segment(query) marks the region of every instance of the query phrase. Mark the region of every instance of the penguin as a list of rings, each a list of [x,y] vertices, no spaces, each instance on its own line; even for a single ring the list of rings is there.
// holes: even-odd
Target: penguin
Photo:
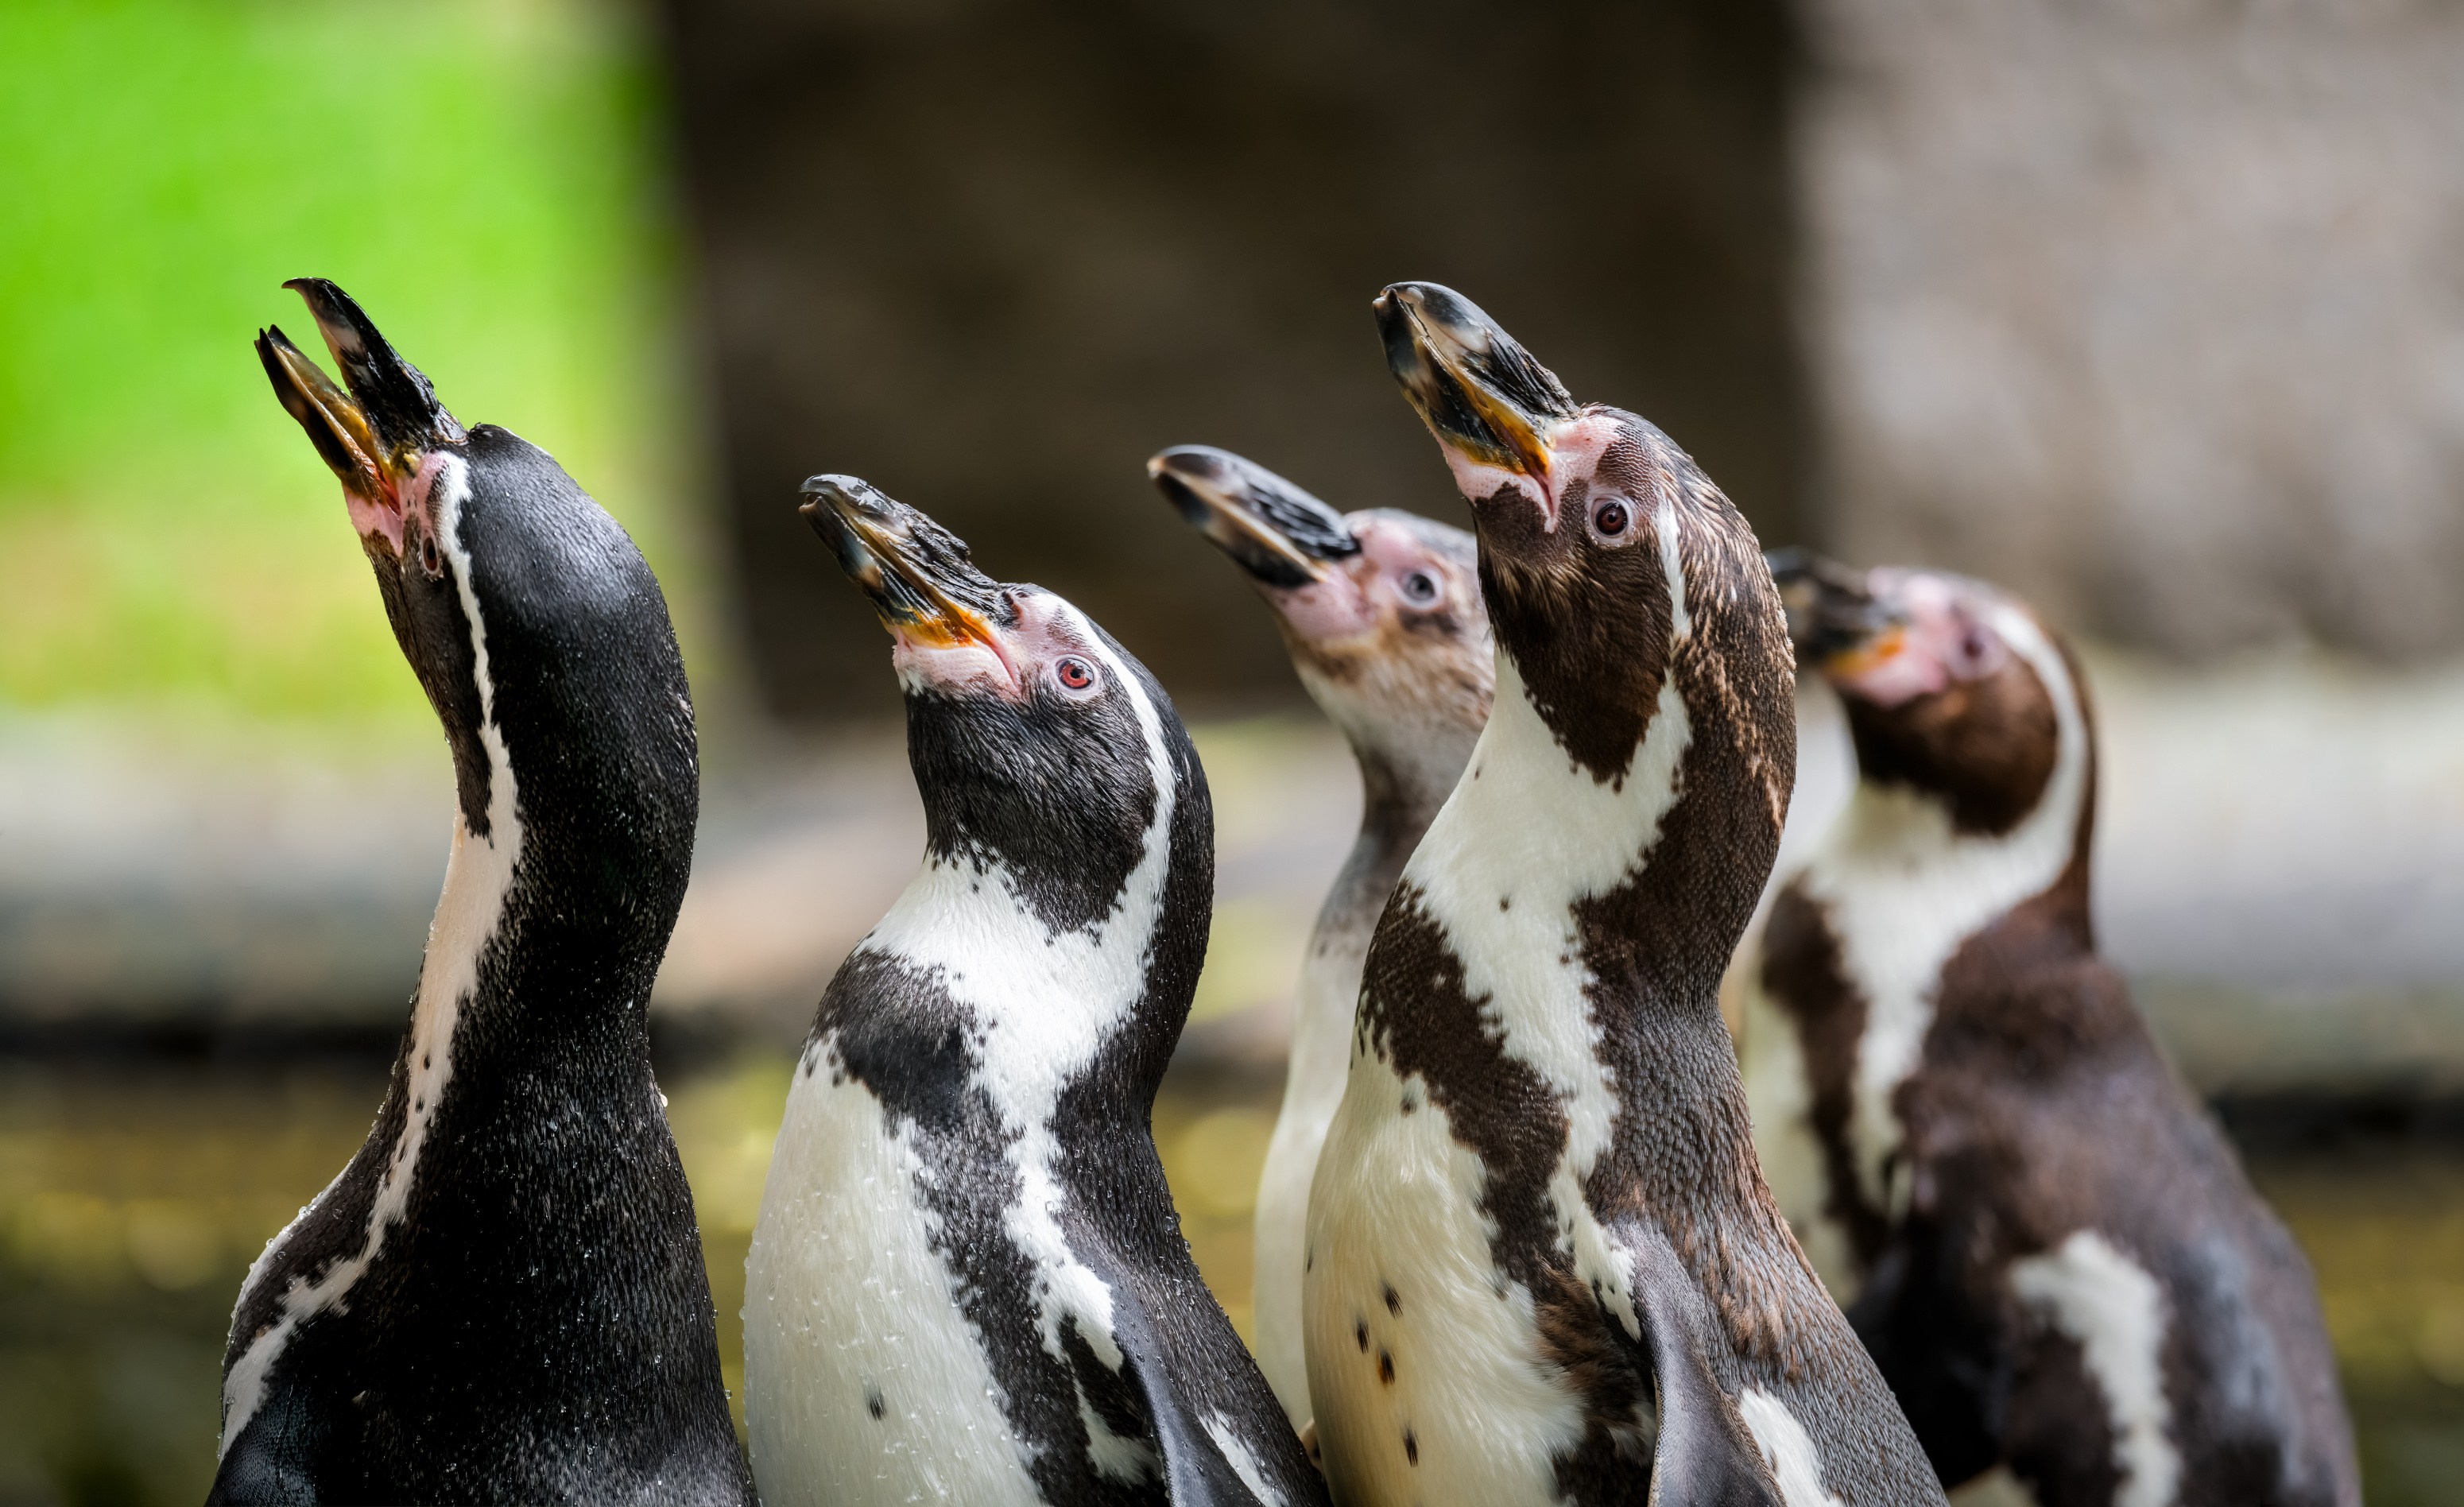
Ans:
[[[1763,1184],[1717,991],[1774,858],[1794,772],[1792,661],[1781,608],[1749,526],[1700,469],[1656,426],[1616,407],[1575,404],[1558,380],[1472,302],[1434,283],[1402,283],[1375,300],[1390,367],[1438,442],[1477,525],[1480,578],[1496,644],[1496,701],[1465,773],[1413,855],[1378,924],[1364,970],[1349,1080],[1312,1185],[1305,1258],[1305,1340],[1319,1444],[1333,1495],[1347,1504],[1755,1503],[1836,1507],[1944,1500],[1922,1449],[1862,1347],[1802,1255]]]
[[[699,803],[694,708],[660,588],[629,537],[546,453],[500,427],[461,426],[349,296],[330,281],[294,280],[344,380],[340,386],[273,326],[254,344],[276,395],[335,473],[400,647],[442,723],[458,793],[449,863],[404,1037],[373,1130],[355,1157],[253,1263],[239,1292],[224,1363],[220,1455],[209,1502],[751,1502],[752,1489],[729,1416],[699,1232],[649,1056],[647,1001],[687,884]]]
[[[2017,597],[1984,582],[1928,570],[1856,571],[1793,552],[1773,558],[1801,660],[1839,694],[1859,774],[1846,810],[1772,902],[1746,1021],[1745,1053],[1758,1140],[1800,1232],[1822,1259],[1946,1483],[2008,1472],[2044,1507],[2211,1503],[2353,1504],[2360,1500],[2352,1438],[2311,1274],[2299,1248],[2254,1192],[2222,1133],[2170,1070],[2119,975],[2097,951],[2089,907],[2097,755],[2090,697],[2063,640]]]
[[[1363,808],[1360,831],[1317,916],[1303,963],[1284,1096],[1261,1176],[1255,1214],[1254,1280],[1258,1361],[1296,1427],[1310,1419],[1300,1325],[1303,1237],[1310,1180],[1347,1076],[1354,1002],[1372,930],[1405,861],[1458,779],[1487,716],[1493,683],[1493,658],[1470,534],[1397,509],[1340,513],[1279,475],[1225,450],[1190,445],[1162,451],[1148,462],[1151,476],[1190,523],[1238,563],[1269,605],[1304,688],[1348,740],[1361,774]]]
[[[943,1500],[972,1504],[1313,1504],[1325,1491],[1272,1393],[1200,1278],[1182,1236],[1151,1130],[1152,1103],[1187,1015],[1207,944],[1213,884],[1213,818],[1203,770],[1169,699],[1146,669],[1077,607],[1041,587],[995,583],[950,532],[856,478],[820,475],[805,483],[803,513],[890,629],[929,841],[922,870],[829,983],[795,1071],[746,1265],[746,1385],[753,1468],[768,1507]]]

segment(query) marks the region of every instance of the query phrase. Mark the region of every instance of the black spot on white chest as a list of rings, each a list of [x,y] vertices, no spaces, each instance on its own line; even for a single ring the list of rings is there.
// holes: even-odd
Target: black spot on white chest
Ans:
[[[1111,1332],[1071,1297],[1088,1280],[1067,1237],[1084,1220],[1075,1190],[1034,1169],[1033,1127],[1011,1124],[986,1077],[985,1024],[934,976],[896,957],[859,951],[834,984],[792,1093],[812,1103],[808,1134],[878,1138],[864,1161],[882,1171],[865,1237],[886,1244],[879,1265],[910,1273],[913,1340],[920,1344],[964,1345],[981,1359],[983,1390],[992,1394],[1022,1464],[1047,1501],[1142,1500],[1137,1460],[1154,1453],[1152,1425],[1125,1374]],[[940,1415],[975,1399],[918,1396],[875,1368],[834,1380],[847,1394],[847,1415],[917,1431],[917,1448],[928,1447],[946,1426]],[[835,1281],[861,1286],[875,1277],[860,1260],[838,1268]],[[857,1310],[863,1299],[852,1293],[822,1297],[819,1307]],[[1089,1440],[1099,1431],[1111,1448],[1111,1471],[1100,1469]],[[1061,1237],[1057,1250],[1037,1229]]]

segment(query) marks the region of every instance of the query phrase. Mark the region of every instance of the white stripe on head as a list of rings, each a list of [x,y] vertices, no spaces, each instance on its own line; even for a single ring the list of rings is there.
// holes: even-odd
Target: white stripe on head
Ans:
[[[2055,1251],[2013,1261],[2008,1274],[2013,1294],[2079,1345],[2083,1368],[2104,1397],[2112,1434],[2113,1461],[2122,1478],[2113,1499],[2115,1507],[2167,1507],[2175,1500],[2182,1462],[2168,1433],[2169,1409],[2163,1383],[2162,1355],[2167,1324],[2162,1292],[2149,1273],[2093,1230],[2074,1231]]]
[[[1806,891],[1828,909],[1845,976],[1866,1002],[1867,1017],[1855,1066],[1849,1127],[1857,1172],[1865,1198],[1897,1216],[1907,1193],[1907,1179],[1885,1176],[1902,1141],[1892,1098],[1916,1064],[1932,1019],[1940,971],[1968,938],[2016,905],[2050,888],[2069,863],[2086,788],[2092,750],[2079,697],[2061,654],[2026,612],[1996,602],[1987,618],[1991,627],[2040,680],[2056,710],[2057,762],[2035,807],[2013,830],[1998,835],[1959,834],[1942,801],[1901,786],[1861,781],[1804,871]]]
[[[1074,607],[1063,602],[1087,646],[1128,698],[1144,744],[1156,797],[1140,856],[1112,912],[1093,928],[1055,933],[1023,899],[1023,885],[999,858],[931,860],[860,947],[938,974],[941,984],[979,1021],[979,1081],[1013,1138],[1005,1152],[1022,1178],[1021,1195],[1005,1213],[1005,1232],[1038,1267],[1038,1318],[1046,1350],[1066,1360],[1059,1325],[1067,1317],[1105,1365],[1117,1370],[1122,1358],[1112,1335],[1110,1287],[1072,1254],[1055,1214],[1064,1197],[1055,1170],[1061,1150],[1053,1123],[1060,1095],[1129,1019],[1146,991],[1146,972],[1169,874],[1177,789],[1160,713],[1129,666]]]
[[[473,562],[459,534],[460,511],[470,494],[467,467],[456,454],[437,455],[433,491],[437,535],[469,624],[482,721],[477,731],[489,764],[488,837],[470,834],[457,803],[445,883],[431,924],[411,1020],[405,1123],[383,1167],[363,1245],[357,1256],[336,1262],[310,1281],[297,1275],[282,1298],[277,1321],[251,1343],[231,1368],[224,1387],[221,1451],[226,1452],[262,1404],[271,1369],[303,1323],[319,1313],[338,1308],[382,1250],[387,1231],[403,1217],[429,1127],[451,1077],[452,1039],[460,1010],[476,988],[479,960],[497,928],[520,854],[521,833],[509,754],[493,713],[495,697],[484,622],[473,583]],[[240,1305],[269,1275],[268,1265],[301,1220],[334,1194],[340,1176],[262,1252],[242,1284]]]
[[[1690,637],[1690,618],[1683,563],[1679,525],[1674,502],[1663,497],[1655,511],[1654,524],[1661,562],[1671,604],[1671,646]]]
[[[1845,1507],[1840,1498],[1823,1487],[1819,1453],[1801,1423],[1775,1395],[1756,1387],[1748,1387],[1738,1397],[1739,1415],[1760,1449],[1777,1485],[1784,1507]]]

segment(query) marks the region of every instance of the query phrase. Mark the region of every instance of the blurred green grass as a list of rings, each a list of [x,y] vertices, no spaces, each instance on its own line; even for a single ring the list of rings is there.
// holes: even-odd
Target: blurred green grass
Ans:
[[[692,538],[674,500],[691,453],[691,423],[671,359],[673,243],[663,195],[654,77],[633,15],[600,0],[10,0],[0,17],[0,709],[205,703],[257,718],[424,718],[417,689],[391,642],[331,477],[272,398],[248,342],[258,325],[277,320],[322,356],[285,278],[325,274],[351,291],[466,422],[498,422],[551,450],[633,532],[663,577],[694,653]]]

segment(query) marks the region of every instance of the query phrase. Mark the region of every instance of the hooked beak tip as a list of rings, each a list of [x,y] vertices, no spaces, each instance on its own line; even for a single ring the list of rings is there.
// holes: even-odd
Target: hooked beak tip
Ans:
[[[833,552],[843,570],[869,598],[886,629],[901,642],[942,646],[969,641],[984,644],[1004,660],[987,615],[996,588],[968,559],[965,546],[921,513],[898,503],[856,477],[826,475],[807,479],[798,510]]]
[[[1464,461],[1512,471],[1547,486],[1553,470],[1552,433],[1579,411],[1561,382],[1476,304],[1438,284],[1399,283],[1388,286],[1374,302],[1393,375],[1441,446]]]
[[[1869,575],[1800,547],[1792,546],[1766,553],[1785,616],[1787,628],[1800,665],[1828,674],[1861,658],[1886,657],[1903,624],[1898,610],[1873,594]]]
[[[1295,484],[1238,455],[1207,447],[1184,446],[1160,452],[1148,462],[1150,477],[1185,521],[1234,560],[1261,586],[1292,589],[1327,579],[1332,573],[1331,562],[1358,554],[1359,546],[1339,513]]]

